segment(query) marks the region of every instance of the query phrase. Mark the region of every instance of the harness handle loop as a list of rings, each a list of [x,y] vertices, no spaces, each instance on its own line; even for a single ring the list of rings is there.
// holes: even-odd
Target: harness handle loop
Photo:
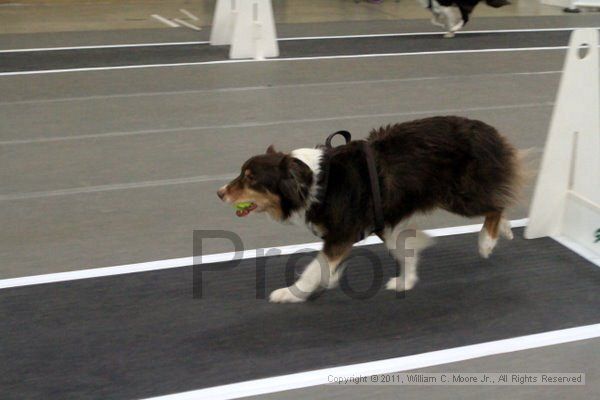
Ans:
[[[340,130],[329,135],[326,140],[325,145],[327,149],[329,149],[333,148],[332,144],[331,143],[332,139],[336,136],[339,135],[343,136],[346,142],[345,144],[348,144],[351,140],[351,133],[345,130]]]

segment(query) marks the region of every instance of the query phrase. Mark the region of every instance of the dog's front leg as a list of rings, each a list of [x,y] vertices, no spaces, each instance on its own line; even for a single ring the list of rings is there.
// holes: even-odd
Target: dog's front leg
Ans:
[[[320,288],[331,288],[336,286],[340,276],[341,270],[337,268],[343,261],[350,251],[352,247],[352,243],[341,245],[333,245],[326,242],[322,251],[318,253],[317,257],[310,262],[297,281],[291,286],[278,289],[272,292],[270,296],[270,301],[278,303],[295,302],[303,302],[313,293]]]
[[[409,221],[404,221],[393,227],[387,227],[379,236],[384,242],[389,251],[400,267],[403,262],[404,270],[400,276],[391,278],[386,285],[386,289],[398,291],[411,290],[418,281],[418,276],[417,269],[420,252],[430,245],[432,241],[427,234],[421,231],[413,229],[408,229]]]

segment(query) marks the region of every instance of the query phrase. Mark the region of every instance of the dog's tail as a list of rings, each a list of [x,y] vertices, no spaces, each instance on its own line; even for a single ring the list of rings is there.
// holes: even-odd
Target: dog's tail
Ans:
[[[535,154],[539,152],[536,148],[529,148],[525,149],[514,149],[512,156],[509,163],[510,178],[503,192],[506,196],[507,203],[520,203],[524,201],[524,188],[532,183],[536,175],[535,161],[536,159]]]

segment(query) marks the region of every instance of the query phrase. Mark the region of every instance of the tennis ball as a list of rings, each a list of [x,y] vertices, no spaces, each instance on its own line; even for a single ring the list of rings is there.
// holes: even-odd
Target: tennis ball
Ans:
[[[251,207],[254,204],[251,202],[239,202],[241,203],[237,203],[233,206],[237,209],[236,210],[242,211],[246,209]]]

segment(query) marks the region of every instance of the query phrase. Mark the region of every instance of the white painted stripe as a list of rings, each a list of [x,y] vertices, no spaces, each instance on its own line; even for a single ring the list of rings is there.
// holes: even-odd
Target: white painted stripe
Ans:
[[[181,178],[136,182],[91,186],[45,191],[27,192],[0,194],[0,201],[6,201],[44,198],[69,195],[86,194],[110,191],[134,189],[153,187],[176,185],[221,181],[226,181],[234,178],[238,174],[222,174],[220,175],[207,175]]]
[[[171,27],[178,27],[180,26],[176,23],[158,14],[152,14],[151,17]]]
[[[171,259],[155,261],[110,267],[88,269],[23,277],[6,279],[0,280],[0,289],[52,283],[94,278],[127,274],[141,272],[145,272],[183,267],[193,265],[193,257],[185,257],[183,258]]]
[[[85,101],[140,97],[171,96],[206,93],[220,93],[283,89],[296,88],[322,87],[360,85],[368,85],[411,82],[442,80],[446,81],[456,79],[475,80],[481,78],[506,77],[513,76],[533,76],[562,74],[561,70],[552,70],[548,71],[534,71],[514,72],[481,74],[434,76],[402,78],[342,81],[287,84],[264,86],[227,87],[211,89],[198,89],[175,91],[151,92],[145,92],[103,95],[98,95],[75,97],[41,99],[21,100],[0,102],[0,106],[28,105],[64,102]]]
[[[178,18],[174,18],[174,21],[179,24],[181,25],[200,32],[201,28],[197,26],[186,21],[182,20]]]
[[[185,9],[180,9],[179,11],[185,15],[189,18],[195,21],[198,21],[199,19],[199,18],[187,10]]]
[[[101,48],[138,47],[167,46],[175,46],[201,44],[208,44],[210,41],[190,41],[186,42],[158,42],[125,44],[103,45],[59,47],[35,48],[8,49],[0,50],[0,53],[27,52],[52,51],[65,50],[75,50]],[[379,34],[336,35],[324,36],[296,37],[278,38],[278,41],[317,40],[344,39],[355,38],[390,37],[417,36],[436,36],[444,34],[440,31],[430,31],[426,32],[410,32]],[[460,35],[479,34],[514,33],[540,32],[563,31],[569,31],[579,29],[590,28],[588,27],[566,27],[562,28],[521,29],[497,30],[477,30],[467,31],[469,30],[455,32]]]
[[[551,46],[549,47],[500,48],[489,49],[454,50],[417,52],[389,53],[326,56],[306,57],[270,58],[262,60],[248,59],[233,59],[212,61],[158,64],[126,65],[118,66],[77,68],[23,71],[5,72],[1,72],[0,76],[15,76],[41,74],[105,71],[156,68],[195,66],[232,64],[249,63],[272,62],[305,61],[324,60],[373,58],[390,57],[413,56],[443,55],[462,54],[492,53],[513,52],[546,51],[566,50],[569,46]]]
[[[584,258],[600,267],[600,257],[595,253],[580,244],[575,242],[568,238],[564,236],[553,236],[552,238],[556,241]]]
[[[198,126],[157,129],[150,129],[135,131],[109,132],[105,133],[51,137],[41,137],[35,138],[0,141],[0,145],[16,145],[90,139],[97,139],[148,134],[182,132],[198,130],[237,129],[283,125],[292,124],[301,124],[317,122],[337,121],[352,120],[370,118],[378,118],[449,113],[459,113],[480,111],[503,110],[545,107],[549,107],[553,106],[553,102],[545,102],[543,103],[531,103],[504,105],[477,107],[454,109],[445,109],[401,112],[393,113],[346,115],[328,117],[258,122],[254,122],[224,125]]]
[[[118,275],[189,266],[194,264],[193,256],[184,258],[170,259],[110,267],[88,269],[7,279],[0,280],[0,289],[67,281]],[[234,259],[250,259],[265,256],[265,257],[294,254],[321,250],[322,242],[308,243],[249,250],[238,253],[232,252],[220,253],[207,255],[197,258],[202,264],[206,264],[230,261]],[[481,230],[482,224],[471,225],[425,230],[427,234],[433,237],[449,236],[454,235],[477,232]],[[381,240],[375,236],[370,236],[354,246],[364,246],[376,244],[380,244]],[[522,227],[526,225],[528,219],[511,220],[511,227]]]
[[[187,41],[185,42],[173,42],[151,43],[132,43],[108,45],[92,45],[69,47],[53,47],[37,48],[15,49],[0,50],[0,53],[17,53],[30,52],[59,51],[78,50],[99,49],[122,48],[149,47],[178,46],[205,44],[210,43],[207,41]]]
[[[339,39],[362,38],[387,37],[420,36],[440,36],[445,33],[441,31],[436,31],[434,32],[406,32],[398,33],[376,34],[337,35],[302,37],[295,37],[283,38],[277,39],[280,41],[311,40],[324,40]],[[563,27],[559,28],[534,28],[516,29],[494,30],[467,30],[455,32],[459,35],[482,34],[515,33],[553,32],[562,31],[571,31],[577,29],[583,29],[585,28],[569,27]]]
[[[346,377],[359,376],[368,376],[415,370],[440,365],[496,355],[568,343],[600,337],[600,324],[596,324],[511,338],[408,356],[310,371],[243,382],[151,398],[147,400],[227,400],[273,393],[328,384],[330,376]]]

